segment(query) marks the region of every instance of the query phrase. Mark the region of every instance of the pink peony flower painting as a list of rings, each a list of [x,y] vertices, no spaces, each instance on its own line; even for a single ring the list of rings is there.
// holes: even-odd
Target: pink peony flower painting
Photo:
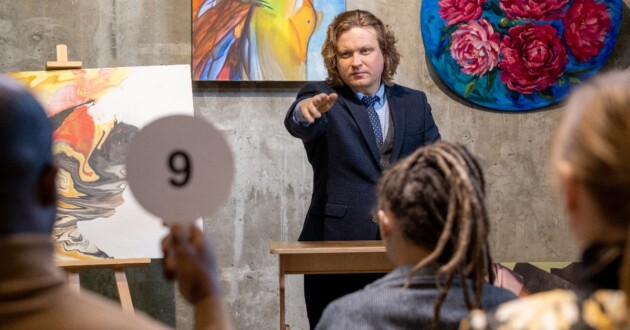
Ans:
[[[482,4],[486,2],[486,0],[439,0],[439,14],[443,19],[447,21],[446,26],[450,26],[459,23],[477,19],[482,15]]]
[[[506,18],[512,20],[518,19],[523,20],[545,21],[559,19],[564,15],[564,9],[570,0],[499,0],[500,7],[505,13]]]
[[[511,90],[524,94],[531,94],[536,91],[541,92],[552,86],[563,76],[565,68],[568,62],[568,56],[555,28],[547,24],[538,25],[530,23],[509,28],[508,34],[503,38],[501,50],[502,59],[499,65],[501,81]]]
[[[432,68],[449,88],[467,101],[491,109],[509,111],[526,111],[551,105],[564,99],[573,85],[580,83],[600,70],[611,53],[616,41],[621,24],[622,0],[423,0],[421,11],[421,30],[426,53]]]
[[[605,46],[606,37],[611,29],[611,15],[606,5],[592,0],[576,0],[568,10],[562,21],[565,29],[563,35],[568,48],[578,61],[582,62],[589,61],[595,57]]]
[[[478,21],[472,21],[466,24],[461,24],[458,29],[452,35],[453,41],[450,49],[451,55],[461,67],[461,71],[469,75],[482,76],[497,66],[499,61],[500,43],[500,34],[495,32],[491,24],[486,20],[483,19]]]

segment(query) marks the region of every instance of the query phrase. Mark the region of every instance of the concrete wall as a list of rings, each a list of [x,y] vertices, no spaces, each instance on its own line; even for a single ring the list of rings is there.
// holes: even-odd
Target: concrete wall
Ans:
[[[292,101],[301,83],[244,83],[193,83],[195,115],[207,119],[223,131],[234,152],[236,160],[236,178],[231,195],[221,210],[204,221],[205,228],[213,239],[221,269],[221,281],[237,327],[241,329],[271,329],[277,327],[277,259],[268,253],[268,243],[273,240],[295,240],[299,234],[310,194],[311,174],[301,143],[287,134],[281,122],[287,107]],[[502,261],[562,261],[574,259],[576,255],[565,228],[564,217],[552,194],[546,175],[546,160],[550,136],[560,112],[558,107],[529,113],[503,113],[479,109],[454,96],[432,75],[425,62],[419,27],[420,1],[348,0],[348,9],[360,8],[373,11],[390,24],[400,39],[399,47],[403,56],[395,82],[425,91],[433,108],[434,116],[444,139],[465,142],[481,159],[488,178],[488,203],[493,226],[492,244],[495,258]],[[85,68],[190,63],[191,8],[189,0],[63,0],[0,0],[0,71],[43,70],[45,61],[55,58],[55,44],[68,43],[70,59],[82,60]],[[174,287],[159,280],[159,262],[148,268],[135,270],[130,276],[130,282],[152,282],[135,290],[134,297],[151,314],[179,328],[190,328],[192,312],[178,297],[176,307],[172,304]],[[305,329],[306,324],[300,276],[288,279],[288,323],[295,329]],[[629,0],[624,0],[624,20],[616,48],[606,68],[630,68],[630,35]],[[87,281],[97,288],[104,279],[99,275],[88,275]]]

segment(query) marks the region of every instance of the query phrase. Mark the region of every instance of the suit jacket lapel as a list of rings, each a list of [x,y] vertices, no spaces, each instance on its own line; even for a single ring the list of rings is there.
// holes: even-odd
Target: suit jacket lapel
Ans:
[[[393,120],[393,126],[395,130],[394,143],[392,151],[391,160],[393,161],[397,159],[402,148],[402,144],[405,131],[405,114],[406,112],[405,105],[401,103],[402,99],[398,95],[398,89],[396,84],[392,86],[385,86],[385,92],[387,96],[387,101],[390,113]]]
[[[348,86],[344,86],[339,89],[340,97],[343,101],[351,115],[354,119],[358,126],[367,145],[368,145],[372,155],[377,164],[380,164],[380,155],[377,148],[375,135],[371,124],[369,121],[368,115],[364,105],[359,101],[353,91]]]

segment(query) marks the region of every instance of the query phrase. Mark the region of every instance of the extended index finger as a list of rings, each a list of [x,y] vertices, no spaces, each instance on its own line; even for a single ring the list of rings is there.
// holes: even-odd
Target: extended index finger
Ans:
[[[327,104],[328,108],[330,109],[336,101],[338,97],[339,96],[335,93],[332,93],[328,95]]]
[[[318,108],[326,102],[328,98],[328,95],[324,93],[320,93],[313,97],[312,100],[313,105]]]
[[[322,103],[318,108],[318,112],[324,113],[330,110],[337,99],[337,95],[336,93],[332,93],[330,94],[325,96]]]

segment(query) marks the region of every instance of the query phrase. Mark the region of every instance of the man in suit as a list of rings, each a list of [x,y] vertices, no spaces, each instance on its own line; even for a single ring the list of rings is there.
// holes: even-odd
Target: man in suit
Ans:
[[[313,195],[299,241],[341,240],[371,240],[380,239],[375,219],[371,214],[375,199],[375,185],[383,169],[393,162],[411,153],[419,147],[440,139],[425,93],[394,84],[392,79],[401,58],[395,46],[395,36],[377,17],[366,11],[356,10],[338,14],[329,27],[322,53],[328,74],[326,82],[309,83],[303,87],[285,117],[285,126],[292,135],[302,140],[314,173]],[[306,305],[311,329],[315,326],[327,304],[338,297],[357,290],[376,278],[371,275],[307,275],[304,280]]]

